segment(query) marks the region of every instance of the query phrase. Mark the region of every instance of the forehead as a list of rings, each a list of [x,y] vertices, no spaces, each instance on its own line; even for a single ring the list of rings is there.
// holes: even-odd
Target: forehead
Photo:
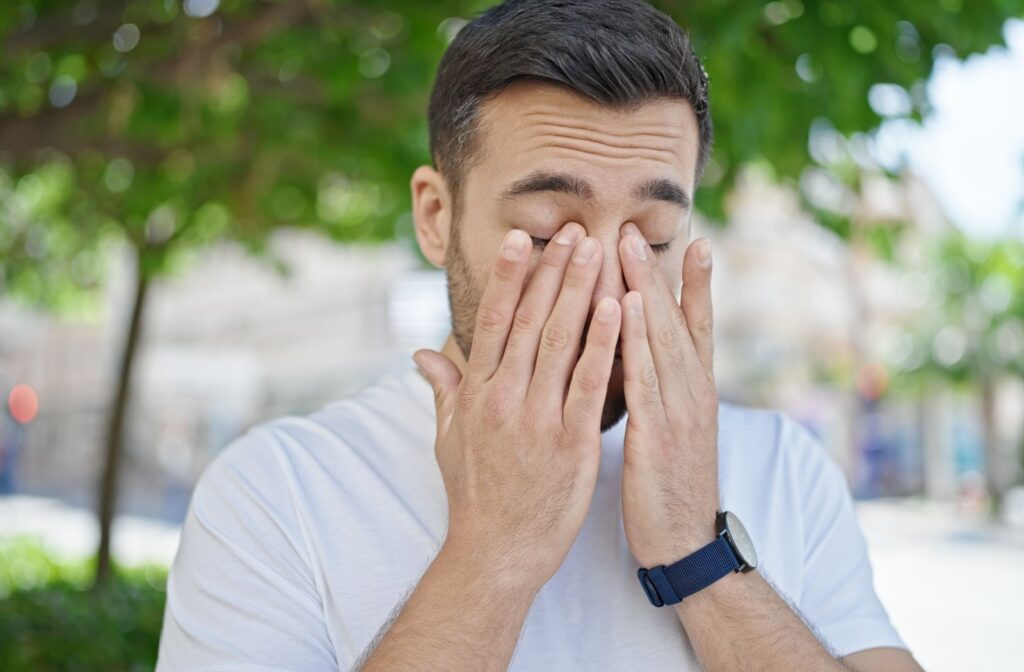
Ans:
[[[600,193],[624,193],[645,179],[668,178],[678,182],[692,195],[699,145],[699,134],[695,114],[685,100],[655,100],[628,112],[606,107],[557,86],[536,82],[519,82],[487,100],[480,110],[479,158],[468,177],[468,181],[492,187],[532,172],[549,170],[574,174],[593,184]]]

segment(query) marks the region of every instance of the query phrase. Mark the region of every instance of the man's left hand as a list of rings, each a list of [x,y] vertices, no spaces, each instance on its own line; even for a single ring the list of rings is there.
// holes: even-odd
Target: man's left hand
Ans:
[[[623,297],[621,334],[625,396],[628,410],[621,491],[624,528],[631,551],[644,568],[673,563],[715,539],[715,519],[719,504],[718,477],[718,400],[713,373],[712,312],[710,289],[711,253],[709,240],[700,238],[689,245],[684,256],[681,301],[677,302],[672,289],[657,270],[656,257],[636,226],[630,222],[622,227],[619,250],[624,275],[630,291]]]

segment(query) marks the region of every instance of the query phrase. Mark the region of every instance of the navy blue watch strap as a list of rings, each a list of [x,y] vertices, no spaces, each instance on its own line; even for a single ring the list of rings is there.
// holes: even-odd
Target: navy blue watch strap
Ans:
[[[638,578],[652,604],[657,607],[674,604],[708,586],[731,572],[738,571],[742,565],[723,533],[710,543],[682,559],[668,566],[660,565],[650,569],[638,569]]]

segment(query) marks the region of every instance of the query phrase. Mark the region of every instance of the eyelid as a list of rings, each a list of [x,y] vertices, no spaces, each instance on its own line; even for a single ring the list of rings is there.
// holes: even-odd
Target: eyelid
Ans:
[[[673,242],[676,238],[674,237],[663,243],[653,244],[649,244],[653,252],[657,254],[661,254],[667,252]],[[534,249],[543,250],[551,239],[547,239],[531,236]]]

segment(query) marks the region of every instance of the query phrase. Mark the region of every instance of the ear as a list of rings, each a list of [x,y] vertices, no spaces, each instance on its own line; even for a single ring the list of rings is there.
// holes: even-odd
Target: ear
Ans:
[[[444,268],[446,262],[449,237],[452,221],[451,196],[447,183],[439,172],[430,166],[422,165],[414,171],[410,183],[412,198],[412,214],[417,240],[423,254],[433,265]]]

